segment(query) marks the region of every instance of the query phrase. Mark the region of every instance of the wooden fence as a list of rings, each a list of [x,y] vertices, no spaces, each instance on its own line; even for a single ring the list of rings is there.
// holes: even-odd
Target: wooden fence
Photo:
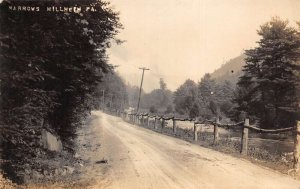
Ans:
[[[173,116],[166,116],[152,115],[148,113],[128,113],[115,110],[114,114],[133,124],[150,126],[150,119],[154,119],[153,125],[155,130],[156,130],[160,120],[161,128],[161,133],[165,126],[165,121],[172,120],[172,130],[175,135],[177,131],[177,121],[188,121],[193,123],[193,138],[196,142],[198,138],[198,126],[202,124],[208,124],[213,125],[214,129],[213,130],[213,143],[216,144],[218,143],[220,138],[219,135],[219,128],[224,128],[231,129],[239,127],[242,129],[242,135],[241,140],[240,153],[244,156],[246,156],[248,151],[248,140],[249,130],[261,133],[274,133],[291,132],[295,132],[294,153],[294,170],[299,173],[300,164],[300,121],[297,121],[296,127],[291,127],[279,129],[265,129],[259,128],[255,125],[250,125],[250,122],[248,118],[241,122],[230,124],[226,124],[221,122],[218,117],[214,120],[200,120],[188,118],[181,118]]]

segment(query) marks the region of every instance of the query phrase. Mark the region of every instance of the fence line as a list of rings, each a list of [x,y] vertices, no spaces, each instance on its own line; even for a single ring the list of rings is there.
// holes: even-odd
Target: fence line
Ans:
[[[235,123],[227,124],[229,123],[221,123],[218,117],[214,120],[198,120],[190,118],[181,118],[173,116],[157,115],[152,115],[148,113],[129,113],[116,110],[116,114],[126,120],[134,124],[145,125],[146,121],[148,128],[150,124],[148,119],[154,119],[154,129],[157,130],[157,121],[161,120],[161,131],[162,133],[165,126],[166,121],[172,120],[172,130],[175,135],[177,131],[177,126],[176,121],[186,121],[193,122],[193,138],[196,142],[198,138],[198,125],[204,124],[208,124],[213,125],[214,135],[214,139],[213,144],[217,144],[219,140],[219,127],[221,127],[229,129],[238,127],[242,128],[242,132],[240,152],[242,156],[247,156],[248,150],[248,140],[249,130],[262,133],[275,133],[292,132],[296,133],[295,137],[294,158],[294,168],[296,172],[300,172],[300,129],[300,122],[297,120],[297,126],[293,127],[284,128],[278,129],[263,129],[256,126],[256,124],[250,125],[250,121],[247,118],[243,121]]]
[[[150,115],[146,113],[142,114],[134,113],[130,113],[126,115],[140,116],[148,116],[148,118],[155,118],[159,120],[169,120],[182,121],[186,121],[195,122],[193,123],[197,125],[200,124],[208,124],[217,125],[218,127],[222,127],[227,128],[241,126],[246,122],[244,121],[230,124],[226,123],[223,123],[211,120],[202,120],[200,121],[195,119],[189,118],[177,118],[173,116],[171,117],[167,117],[155,115]],[[246,126],[246,127],[251,130],[264,133],[278,133],[292,131],[296,128],[295,127],[291,127],[278,129],[264,129],[256,127],[256,125],[250,125],[250,124]],[[119,113],[124,113],[126,114],[126,112],[121,112]]]

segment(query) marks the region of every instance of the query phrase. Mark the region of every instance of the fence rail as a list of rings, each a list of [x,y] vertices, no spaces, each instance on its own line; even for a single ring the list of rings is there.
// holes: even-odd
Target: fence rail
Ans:
[[[242,132],[240,152],[242,155],[246,156],[248,152],[248,140],[249,130],[256,132],[263,133],[275,133],[292,132],[296,133],[295,137],[294,158],[294,167],[296,172],[299,172],[300,168],[300,125],[298,120],[297,125],[298,126],[285,128],[275,129],[263,129],[256,126],[256,124],[250,125],[250,121],[246,118],[244,121],[233,123],[223,123],[219,120],[218,116],[213,120],[201,120],[189,118],[182,118],[174,116],[160,115],[156,115],[148,113],[129,113],[121,111],[116,110],[115,113],[119,116],[128,121],[134,124],[141,125],[145,125],[150,126],[150,119],[154,119],[153,121],[154,129],[156,130],[158,125],[158,121],[160,121],[161,129],[162,133],[165,126],[166,121],[172,120],[172,130],[175,135],[177,131],[177,121],[188,121],[193,123],[193,129],[194,141],[197,141],[199,132],[198,126],[200,125],[207,124],[212,125],[214,129],[213,133],[214,139],[213,143],[216,144],[219,142],[219,127],[230,129],[237,128],[241,128]]]

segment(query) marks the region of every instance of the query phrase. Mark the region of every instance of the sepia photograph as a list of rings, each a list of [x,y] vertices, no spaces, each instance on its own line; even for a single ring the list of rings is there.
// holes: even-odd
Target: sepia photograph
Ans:
[[[0,0],[0,189],[300,189],[300,0],[64,0]]]

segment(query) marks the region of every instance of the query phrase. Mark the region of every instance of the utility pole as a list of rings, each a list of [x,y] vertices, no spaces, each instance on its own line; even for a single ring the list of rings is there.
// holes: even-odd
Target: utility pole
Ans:
[[[150,69],[143,67],[142,68],[138,68],[142,70],[142,77],[140,86],[139,95],[137,109],[137,113],[139,110],[140,101],[141,95],[142,87],[144,75],[144,71],[146,70],[150,70]]]

